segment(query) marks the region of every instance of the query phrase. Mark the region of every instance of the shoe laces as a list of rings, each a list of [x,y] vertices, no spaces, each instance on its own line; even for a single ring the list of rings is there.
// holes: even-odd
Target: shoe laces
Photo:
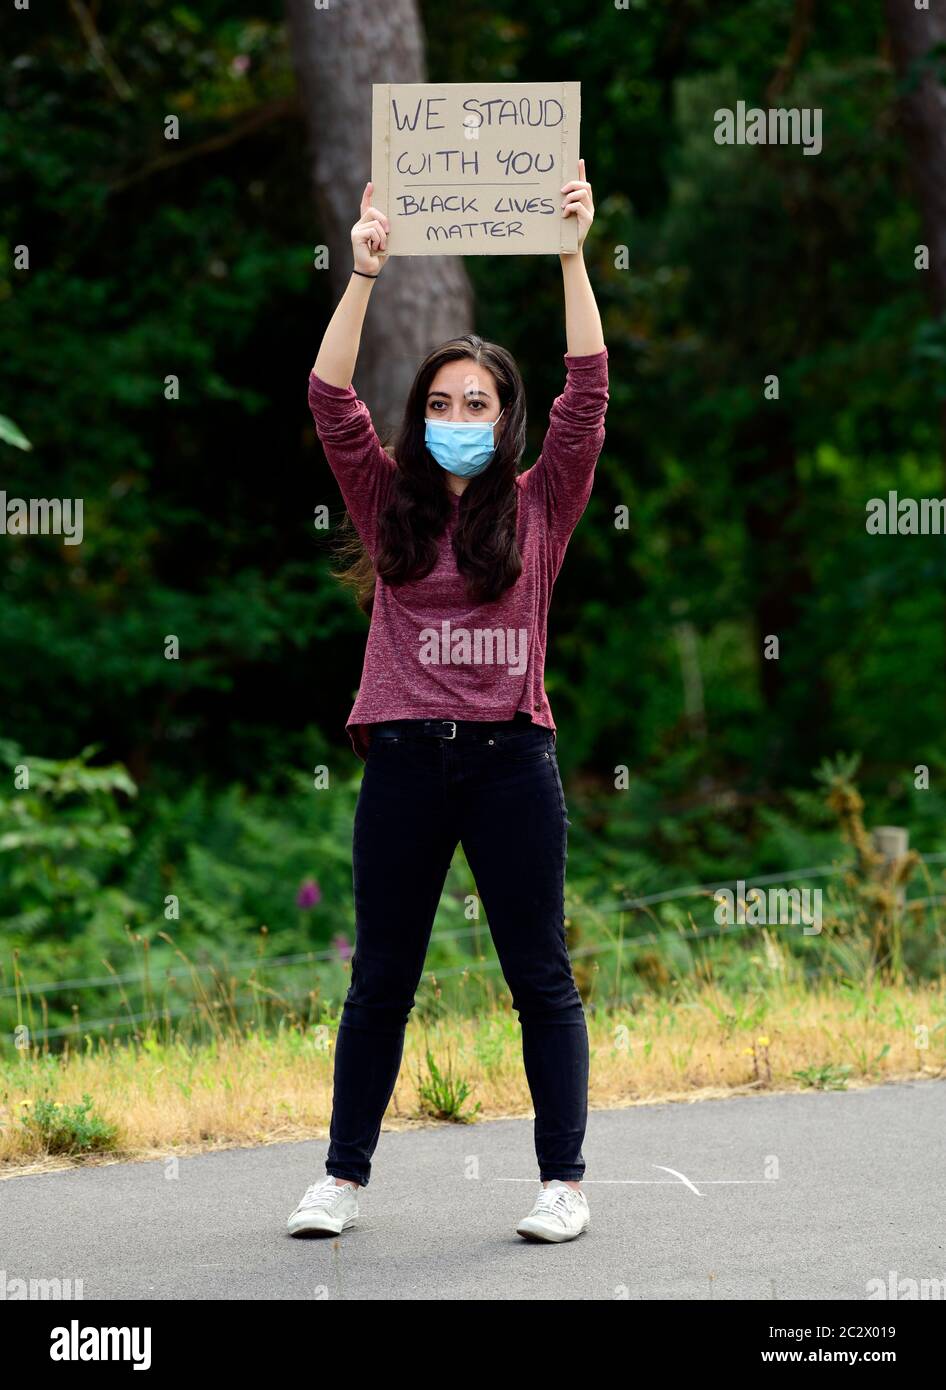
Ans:
[[[311,1185],[307,1188],[299,1206],[308,1208],[329,1207],[337,1200],[338,1195],[345,1190],[345,1185],[338,1185],[326,1178]]]
[[[560,1216],[577,1200],[578,1194],[576,1190],[566,1186],[558,1187],[549,1186],[542,1188],[536,1201],[534,1209],[535,1212],[543,1211]]]

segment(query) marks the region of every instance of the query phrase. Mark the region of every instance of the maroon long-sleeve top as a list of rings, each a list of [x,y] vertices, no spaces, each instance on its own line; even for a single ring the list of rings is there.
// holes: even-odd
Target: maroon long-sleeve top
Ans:
[[[472,604],[450,546],[461,498],[450,490],[451,512],[432,571],[422,579],[392,586],[377,578],[360,686],[346,726],[354,751],[364,760],[369,744],[368,725],[381,720],[430,718],[486,721],[511,719],[520,710],[551,731],[556,728],[543,685],[550,596],[570,538],[588,502],[605,435],[604,420],[608,399],[607,349],[592,355],[564,354],[567,382],[551,406],[549,425],[538,461],[516,477],[518,496],[517,538],[523,562],[522,575],[496,601]],[[373,560],[376,556],[378,519],[397,467],[377,437],[367,408],[352,386],[340,389],[310,373],[308,396],[317,434],[355,527]]]

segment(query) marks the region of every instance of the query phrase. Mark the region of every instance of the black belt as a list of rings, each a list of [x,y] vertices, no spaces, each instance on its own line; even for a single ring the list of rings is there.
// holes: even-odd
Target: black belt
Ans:
[[[404,719],[378,722],[370,725],[371,738],[398,738],[406,736],[452,740],[459,738],[482,739],[499,732],[520,732],[528,728],[552,732],[543,726],[537,725],[524,712],[518,712],[514,719],[498,721],[483,721],[428,719]]]

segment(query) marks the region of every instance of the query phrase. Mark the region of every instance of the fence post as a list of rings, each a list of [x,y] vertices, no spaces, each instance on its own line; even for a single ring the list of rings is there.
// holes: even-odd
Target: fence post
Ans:
[[[871,838],[873,849],[882,856],[884,870],[888,869],[893,862],[900,859],[907,854],[909,847],[909,831],[905,828],[890,826],[881,826],[873,829]],[[906,899],[905,885],[901,884],[896,887],[895,896],[898,909],[903,907]]]

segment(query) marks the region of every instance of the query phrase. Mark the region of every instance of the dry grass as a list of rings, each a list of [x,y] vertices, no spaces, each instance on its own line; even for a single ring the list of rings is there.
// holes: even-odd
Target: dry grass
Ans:
[[[234,1147],[327,1137],[332,1098],[333,1028],[285,1028],[271,1036],[231,1034],[202,1044],[162,1043],[151,1036],[132,1044],[106,1043],[53,1057],[21,1052],[0,1065],[0,1177],[82,1164],[149,1159]],[[742,1093],[798,1090],[839,1081],[850,1087],[946,1075],[946,1005],[942,983],[807,990],[797,984],[776,986],[752,997],[726,995],[709,985],[672,1002],[649,995],[631,1009],[588,1011],[591,1056],[590,1107],[611,1108],[651,1102],[703,1100]],[[506,1007],[474,1019],[448,1018],[428,1025],[412,1018],[399,1079],[384,1127],[405,1128],[432,1122],[417,1082],[427,1076],[427,1046],[441,1071],[449,1069],[471,1089],[455,1120],[470,1117],[471,1104],[479,1102],[476,1120],[532,1115],[522,1063],[518,1020]],[[43,1094],[62,1104],[78,1103],[85,1093],[92,1097],[96,1114],[117,1126],[116,1146],[108,1153],[81,1158],[53,1154],[19,1120]]]

